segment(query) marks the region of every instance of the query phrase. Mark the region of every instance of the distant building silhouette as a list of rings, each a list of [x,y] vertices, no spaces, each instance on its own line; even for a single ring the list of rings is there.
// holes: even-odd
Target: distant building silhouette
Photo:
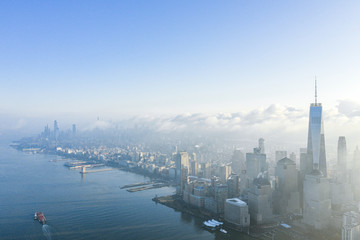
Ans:
[[[347,155],[346,140],[344,136],[340,136],[338,140],[337,162],[337,177],[341,182],[345,182],[347,177]]]

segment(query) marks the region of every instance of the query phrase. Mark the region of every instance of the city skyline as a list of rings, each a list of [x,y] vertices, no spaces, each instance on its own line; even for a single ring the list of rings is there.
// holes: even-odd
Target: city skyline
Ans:
[[[281,0],[275,2],[265,1],[233,0],[222,2],[211,0],[188,1],[142,0],[71,1],[65,2],[48,1],[0,0],[0,163],[0,206],[14,210],[0,217],[4,227],[0,229],[1,236],[11,239],[35,238],[58,239],[221,239],[308,239],[351,240],[360,238],[360,135],[358,131],[360,124],[359,76],[360,36],[360,2],[353,0],[342,2],[330,0],[292,2]]]
[[[51,3],[0,2],[2,36],[0,44],[3,53],[0,57],[0,115],[0,134],[17,131],[35,133],[56,118],[65,129],[75,122],[80,131],[97,127],[106,127],[115,122],[132,126],[136,123],[140,126],[156,128],[162,131],[183,129],[191,131],[199,128],[206,131],[233,132],[253,141],[261,136],[282,146],[290,141],[301,147],[306,145],[308,106],[313,100],[313,81],[316,74],[319,82],[319,101],[324,104],[323,111],[325,121],[326,143],[335,150],[338,136],[347,136],[350,151],[360,142],[360,138],[353,129],[360,125],[360,103],[357,96],[359,70],[356,66],[360,50],[358,43],[360,36],[355,30],[360,4],[355,1],[346,4],[330,1],[291,3],[283,1],[272,3],[229,2],[225,4],[207,1],[174,3],[165,2],[141,3],[109,1],[105,4],[93,2],[87,3]]]

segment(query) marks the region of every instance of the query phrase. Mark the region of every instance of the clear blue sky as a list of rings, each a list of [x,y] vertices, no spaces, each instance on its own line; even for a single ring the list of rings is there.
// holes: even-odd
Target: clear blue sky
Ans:
[[[342,99],[358,100],[360,85],[360,1],[201,1],[87,1],[12,1],[2,0],[0,6],[0,114],[34,115],[69,114],[116,116],[146,113],[151,114],[193,112],[230,112],[267,106],[274,103],[306,108],[313,99],[313,87],[314,75],[318,75],[319,87],[319,100],[329,106]]]

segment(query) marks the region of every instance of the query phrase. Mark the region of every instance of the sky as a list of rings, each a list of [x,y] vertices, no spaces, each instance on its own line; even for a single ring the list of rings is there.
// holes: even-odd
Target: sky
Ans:
[[[314,101],[314,79],[317,75],[319,102],[323,103],[330,127],[340,122],[344,130],[350,121],[357,128],[359,111],[360,67],[360,1],[313,1],[200,1],[163,1],[159,0],[129,1],[5,1],[0,1],[0,113],[0,129],[26,127],[28,119],[46,119],[49,123],[54,119],[74,119],[87,118],[118,119],[135,116],[167,119],[171,116],[190,116],[199,113],[217,116],[221,113],[241,113],[245,116],[255,112],[263,112],[275,105],[280,109],[298,109],[307,118],[309,104]],[[345,133],[352,131],[347,127]]]

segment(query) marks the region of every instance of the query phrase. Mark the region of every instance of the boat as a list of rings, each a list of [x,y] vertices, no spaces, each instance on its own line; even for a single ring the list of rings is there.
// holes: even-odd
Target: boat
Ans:
[[[206,228],[208,228],[212,230],[214,230],[220,226],[221,225],[223,225],[223,222],[215,221],[217,220],[211,219],[213,220],[204,221],[203,224]]]
[[[219,231],[225,234],[228,232],[224,229],[222,227]]]
[[[42,212],[35,212],[34,216],[34,220],[38,220],[40,223],[44,224],[46,223],[46,219]]]

